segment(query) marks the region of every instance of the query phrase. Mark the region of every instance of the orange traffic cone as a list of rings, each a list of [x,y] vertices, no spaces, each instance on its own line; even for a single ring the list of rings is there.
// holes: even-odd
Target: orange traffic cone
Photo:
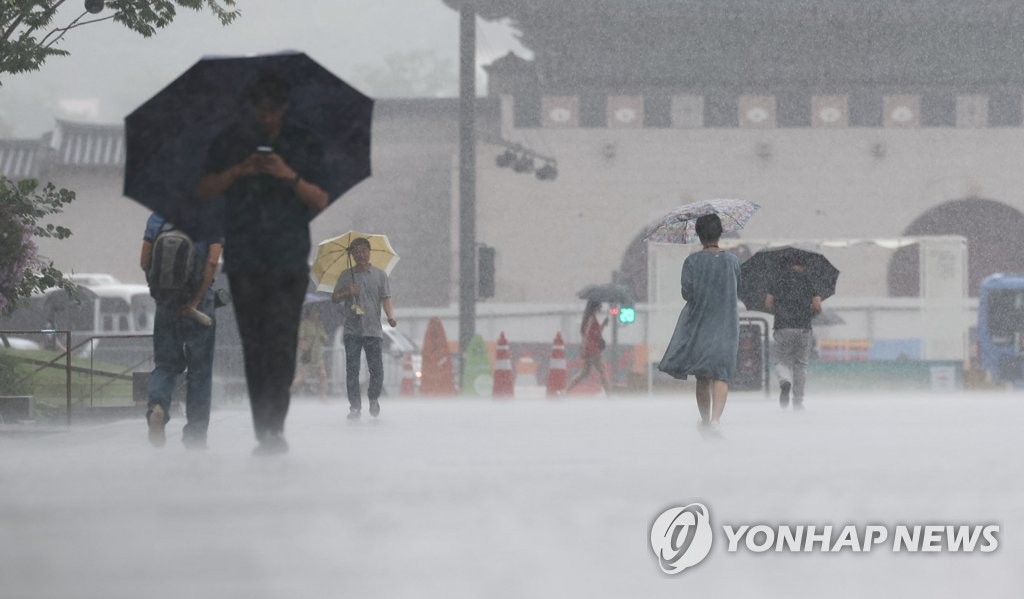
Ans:
[[[549,368],[547,386],[547,396],[550,397],[561,395],[567,387],[567,367],[564,344],[562,337],[559,331],[554,338],[552,350],[549,363]]]
[[[402,368],[402,376],[400,390],[400,397],[414,397],[416,394],[416,379],[412,362],[412,354],[405,351]]]
[[[447,339],[442,322],[438,317],[432,317],[428,324],[422,347],[422,374],[419,392],[421,396],[453,396],[455,392],[452,363]]]
[[[493,375],[493,386],[492,397],[506,397],[510,398],[514,396],[514,380],[508,344],[504,332],[501,332],[497,343],[496,351],[495,364]]]

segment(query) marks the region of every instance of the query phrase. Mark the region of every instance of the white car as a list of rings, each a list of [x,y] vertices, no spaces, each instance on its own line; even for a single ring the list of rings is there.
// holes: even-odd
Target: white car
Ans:
[[[7,337],[6,339],[11,349],[20,350],[40,350],[41,346],[38,342],[23,338],[17,337]]]
[[[73,273],[65,276],[65,278],[76,284],[86,287],[113,285],[117,285],[121,282],[110,274],[100,273]]]

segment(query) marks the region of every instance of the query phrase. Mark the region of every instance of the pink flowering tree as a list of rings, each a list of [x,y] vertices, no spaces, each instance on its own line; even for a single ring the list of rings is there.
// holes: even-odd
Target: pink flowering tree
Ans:
[[[48,216],[60,213],[66,205],[74,199],[74,193],[65,189],[58,190],[52,183],[40,188],[39,183],[32,179],[15,182],[0,176],[0,316],[9,314],[25,299],[38,292],[55,287],[73,291],[74,285],[46,258],[38,254],[35,239],[40,238],[66,239],[72,232],[65,227],[45,222]]]

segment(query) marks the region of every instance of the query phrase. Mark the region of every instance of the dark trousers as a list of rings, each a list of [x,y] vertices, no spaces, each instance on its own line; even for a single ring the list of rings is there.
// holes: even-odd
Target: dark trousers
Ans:
[[[383,384],[382,344],[382,339],[378,337],[349,335],[344,335],[343,339],[346,353],[346,384],[347,394],[351,409],[361,409],[361,395],[359,377],[361,354],[365,352],[370,377],[367,395],[371,401],[378,399],[381,393]]]
[[[267,434],[282,433],[290,401],[290,388],[294,377],[300,318],[308,277],[307,273],[230,273],[228,276],[242,345],[247,384],[257,440],[262,440]]]

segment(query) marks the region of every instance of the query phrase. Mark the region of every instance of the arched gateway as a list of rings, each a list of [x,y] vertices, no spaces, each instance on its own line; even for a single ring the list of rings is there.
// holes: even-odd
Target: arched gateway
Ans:
[[[908,236],[925,235],[962,235],[968,239],[968,293],[977,297],[980,283],[986,276],[998,272],[1020,272],[1024,267],[1024,214],[1010,206],[988,199],[969,198],[946,202],[927,211],[915,220],[903,233]],[[905,247],[895,251],[890,260],[888,268],[888,291],[890,296],[919,296],[919,254],[916,247]]]

